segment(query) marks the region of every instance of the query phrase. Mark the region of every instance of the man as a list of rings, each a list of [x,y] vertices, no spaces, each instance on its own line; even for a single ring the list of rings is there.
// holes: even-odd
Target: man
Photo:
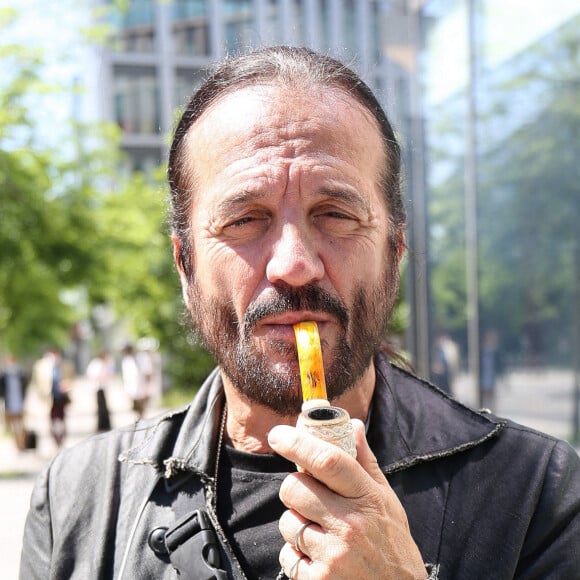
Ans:
[[[190,406],[87,442],[61,454],[37,482],[25,531],[21,578],[176,578],[227,578],[358,579],[478,578],[574,578],[580,568],[580,460],[565,442],[463,407],[432,386],[391,365],[381,353],[381,342],[398,288],[398,266],[404,249],[404,212],[399,186],[399,150],[389,123],[369,89],[342,64],[309,51],[282,47],[267,49],[223,63],[192,98],[176,130],[169,161],[174,252],[193,328],[219,364]],[[319,323],[330,399],[353,416],[358,458],[293,427],[302,403],[292,324],[308,319]]]

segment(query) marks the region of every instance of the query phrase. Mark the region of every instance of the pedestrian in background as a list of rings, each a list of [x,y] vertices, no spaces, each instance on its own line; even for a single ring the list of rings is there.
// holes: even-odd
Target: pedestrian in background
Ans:
[[[438,335],[434,343],[431,367],[431,379],[434,384],[446,393],[451,395],[451,380],[450,365],[443,342],[443,335]]]
[[[449,391],[452,396],[455,383],[459,374],[461,362],[460,359],[460,353],[458,345],[448,333],[444,332],[439,336],[439,343],[445,357],[447,363],[449,376],[448,380],[450,389]]]
[[[132,401],[132,407],[139,419],[143,418],[146,409],[151,396],[151,383],[153,374],[153,370],[150,356],[146,353],[136,352],[135,348],[128,343],[123,349],[123,355],[121,363],[121,372],[125,391]]]
[[[70,394],[74,372],[71,365],[63,359],[61,351],[57,347],[52,347],[36,362],[33,368],[32,384],[42,398],[50,401],[50,433],[59,449],[63,444],[66,437],[66,408],[70,402]]]
[[[485,333],[481,351],[480,366],[480,376],[481,402],[483,408],[495,411],[496,401],[497,382],[498,378],[503,372],[503,362],[499,347],[499,337],[497,331],[490,330]]]
[[[12,354],[8,354],[6,358],[5,367],[3,371],[0,375],[0,396],[4,401],[5,425],[12,436],[18,449],[22,450],[26,448],[26,433],[24,423],[24,415],[25,393],[28,380],[20,368],[17,358]]]
[[[106,393],[107,387],[114,375],[114,362],[109,352],[104,350],[89,362],[86,373],[88,379],[90,380],[95,392],[96,397],[97,419],[97,432],[104,432],[111,429],[111,422]]]

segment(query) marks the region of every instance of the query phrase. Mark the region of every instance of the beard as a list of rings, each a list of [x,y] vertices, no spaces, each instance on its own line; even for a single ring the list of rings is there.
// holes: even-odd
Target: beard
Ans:
[[[317,286],[307,285],[299,288],[273,287],[269,292],[250,304],[241,322],[230,301],[214,297],[204,298],[194,274],[190,279],[187,290],[189,322],[195,338],[211,354],[238,392],[251,402],[265,406],[281,416],[292,416],[300,413],[303,401],[297,362],[296,344],[272,339],[266,344],[269,351],[283,356],[289,361],[296,361],[295,372],[289,371],[286,365],[273,362],[270,354],[257,348],[253,340],[253,330],[264,317],[287,312],[307,311],[331,314],[338,322],[340,330],[337,342],[329,356],[322,339],[322,347],[325,354],[325,376],[329,401],[336,399],[354,387],[369,367],[385,336],[387,325],[395,303],[399,280],[398,267],[390,265],[374,285],[359,283],[355,289],[353,302],[349,309],[339,298]]]

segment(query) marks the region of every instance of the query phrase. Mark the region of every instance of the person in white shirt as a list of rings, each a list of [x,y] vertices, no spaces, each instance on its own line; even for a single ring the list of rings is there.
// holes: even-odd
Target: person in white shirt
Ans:
[[[114,363],[110,354],[106,351],[101,351],[99,355],[91,360],[87,368],[86,374],[95,390],[97,411],[97,432],[104,432],[111,429],[111,422],[106,393],[107,386],[114,375]]]
[[[122,377],[125,391],[132,400],[132,407],[140,420],[143,417],[151,396],[151,384],[153,372],[152,365],[147,353],[137,353],[132,345],[126,345],[123,349],[123,356],[121,364]]]

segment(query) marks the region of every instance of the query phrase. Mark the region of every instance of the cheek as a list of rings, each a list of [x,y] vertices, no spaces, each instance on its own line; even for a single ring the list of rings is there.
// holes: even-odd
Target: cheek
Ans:
[[[261,281],[265,280],[265,273],[235,252],[230,249],[222,248],[218,251],[207,251],[200,261],[200,267],[197,271],[198,284],[204,296],[217,298],[232,305],[237,315],[241,317],[249,304],[259,291]]]
[[[339,246],[333,247],[332,256],[325,261],[325,267],[327,274],[336,288],[349,288],[361,284],[371,284],[380,277],[388,260],[388,251],[386,247],[379,246],[369,240],[364,240],[355,247],[342,248]]]

